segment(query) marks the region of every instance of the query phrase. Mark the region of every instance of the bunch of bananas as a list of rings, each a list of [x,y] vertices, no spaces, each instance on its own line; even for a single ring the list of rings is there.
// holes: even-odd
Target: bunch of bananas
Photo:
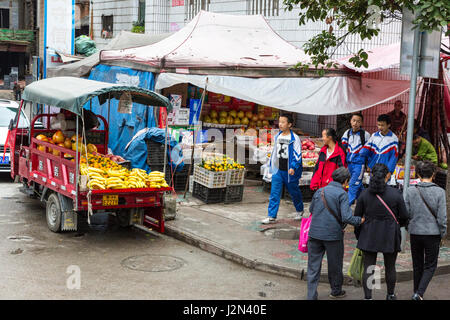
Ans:
[[[152,171],[151,173],[146,176],[148,176],[147,183],[149,184],[150,188],[157,188],[164,187],[168,187],[168,186],[164,178],[164,173],[157,171]]]
[[[164,174],[160,172],[156,171],[147,174],[145,170],[135,168],[131,170],[122,167],[119,169],[101,169],[87,166],[86,164],[80,164],[80,173],[89,177],[89,181],[86,185],[91,189],[114,189],[137,188],[154,188],[169,187],[164,178]]]

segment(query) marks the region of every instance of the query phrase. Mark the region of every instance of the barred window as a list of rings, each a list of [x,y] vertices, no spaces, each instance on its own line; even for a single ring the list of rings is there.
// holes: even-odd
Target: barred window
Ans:
[[[186,18],[187,20],[191,20],[202,10],[209,11],[210,0],[187,0],[185,9],[186,9]]]
[[[248,5],[248,13],[252,15],[263,14],[261,15],[268,16],[279,16],[279,6],[280,0],[247,0],[248,2],[247,7]]]

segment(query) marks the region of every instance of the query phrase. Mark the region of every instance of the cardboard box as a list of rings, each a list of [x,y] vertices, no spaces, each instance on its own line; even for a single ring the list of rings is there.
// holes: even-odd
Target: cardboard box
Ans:
[[[179,84],[166,88],[162,90],[162,94],[165,96],[174,95],[181,95],[181,104],[182,108],[187,106],[188,88],[188,84],[186,83],[182,83],[184,84]]]

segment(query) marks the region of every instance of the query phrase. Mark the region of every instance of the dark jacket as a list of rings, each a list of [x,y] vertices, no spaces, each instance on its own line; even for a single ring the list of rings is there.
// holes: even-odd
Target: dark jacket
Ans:
[[[346,155],[342,148],[337,144],[336,145],[333,153],[327,160],[327,146],[322,147],[320,151],[318,160],[316,164],[310,186],[311,190],[316,190],[323,187],[327,186],[332,180],[332,173],[338,168],[343,166],[347,167],[345,160],[346,159]]]
[[[414,186],[408,187],[405,196],[405,204],[411,219],[409,222],[408,229],[409,233],[415,235],[440,235],[443,239],[446,235],[447,231],[447,221],[446,198],[445,190],[433,183],[425,182],[420,182],[416,187]],[[420,188],[422,195],[436,215],[437,220],[428,209],[420,196],[418,188]]]
[[[348,196],[340,183],[332,181],[328,186],[324,187],[324,195],[328,205],[328,207],[336,213],[342,222],[341,226],[334,216],[326,209],[321,196],[322,189],[316,191],[311,202],[310,211],[312,215],[309,233],[309,237],[320,240],[330,241],[343,240],[343,225],[348,224],[359,225],[361,221],[361,217],[354,217],[348,202]]]
[[[398,224],[386,208],[375,195],[367,189],[364,189],[357,201],[355,212],[355,216],[365,217],[365,221],[361,226],[358,241],[357,248],[365,251],[374,252],[392,253],[401,251],[401,238],[400,227],[406,226],[409,218],[402,195],[399,190],[387,185],[385,191],[379,195],[390,208],[396,217]]]

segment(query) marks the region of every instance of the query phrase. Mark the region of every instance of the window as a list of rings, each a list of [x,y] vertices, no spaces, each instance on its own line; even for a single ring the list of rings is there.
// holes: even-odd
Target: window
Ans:
[[[139,0],[138,13],[138,21],[137,21],[140,26],[145,26],[145,15],[146,1],[144,0]]]
[[[113,15],[107,15],[109,16],[102,15],[102,30],[101,37],[104,38],[112,38],[113,36]]]
[[[186,16],[187,20],[191,20],[202,10],[208,11],[209,10],[210,0],[187,0],[186,3]]]
[[[10,25],[9,24],[9,9],[0,9],[0,28],[5,28],[9,29]]]
[[[9,126],[11,120],[14,119],[14,126],[15,126],[17,122],[17,118],[18,108],[14,107],[3,107],[2,109],[1,107],[0,120],[0,127],[5,128]],[[26,117],[22,109],[21,115],[19,120],[19,124],[18,128],[28,128],[29,125]]]
[[[263,14],[261,15],[268,16],[278,16],[279,14],[279,1],[281,0],[248,0],[248,10],[249,14],[254,15]]]

